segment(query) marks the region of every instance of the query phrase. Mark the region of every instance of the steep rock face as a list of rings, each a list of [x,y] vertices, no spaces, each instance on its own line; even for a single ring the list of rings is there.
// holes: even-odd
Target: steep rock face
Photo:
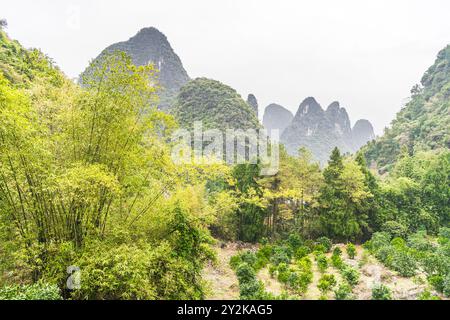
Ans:
[[[295,116],[291,112],[283,107],[277,104],[271,104],[266,107],[263,118],[263,125],[268,132],[269,132],[275,129],[279,130],[280,136],[288,125],[289,126]]]
[[[258,112],[259,107],[258,102],[256,98],[253,94],[249,94],[247,99],[247,103],[251,106],[255,113],[257,118],[259,115],[259,110]]]
[[[119,50],[125,52],[131,57],[134,64],[138,66],[146,65],[152,62],[159,71],[158,79],[162,88],[160,106],[161,109],[168,109],[172,103],[174,98],[182,86],[190,80],[189,76],[184,68],[180,59],[172,48],[165,35],[152,26],[141,30],[134,36],[127,41],[116,43],[104,49],[97,59],[107,53]]]
[[[345,108],[341,108],[339,102],[336,101],[329,105],[326,111],[327,116],[333,124],[335,132],[339,135],[343,136],[346,141],[350,144],[352,137],[352,130],[349,117],[347,113]]]
[[[292,122],[284,131],[281,137],[281,141],[286,147],[288,153],[295,155],[300,147],[304,147],[310,150],[316,160],[323,164],[327,162],[333,148],[338,147],[342,153],[352,153],[356,151],[371,138],[373,138],[373,129],[369,122],[359,122],[354,133],[352,129],[350,120],[345,108],[340,107],[339,102],[334,102],[324,111],[317,101],[313,97],[309,97],[302,102]]]
[[[353,142],[355,149],[359,149],[364,146],[367,142],[371,141],[376,138],[375,137],[374,130],[372,125],[369,121],[364,119],[359,119],[355,124],[352,130]]]
[[[324,164],[327,160],[333,148],[337,146],[343,152],[348,152],[350,151],[336,128],[335,124],[314,98],[310,97],[302,102],[291,124],[286,128],[281,137],[281,142],[285,144],[288,153],[295,155],[300,147],[304,147],[311,151],[315,159]],[[334,112],[332,107],[330,114]]]
[[[171,111],[177,119],[182,127],[187,129],[191,129],[196,121],[202,121],[203,128],[224,130],[225,129],[256,129],[260,127],[259,122],[253,110],[234,89],[218,81],[205,78],[198,78],[189,82],[182,87],[176,99],[175,106]]]

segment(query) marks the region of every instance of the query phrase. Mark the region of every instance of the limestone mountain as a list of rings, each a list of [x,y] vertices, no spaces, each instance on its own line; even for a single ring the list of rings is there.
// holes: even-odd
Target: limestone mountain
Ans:
[[[372,126],[370,125],[363,128],[365,130],[359,130],[360,126],[366,122],[361,120],[357,122],[356,131],[352,130],[349,117],[345,109],[340,106],[339,102],[333,102],[325,111],[313,97],[309,97],[302,102],[294,118],[284,131],[280,140],[286,147],[289,154],[296,154],[301,147],[305,147],[311,151],[315,159],[322,164],[325,164],[334,148],[338,147],[342,153],[352,153],[358,150],[361,145],[372,139],[374,135]]]
[[[228,129],[244,129],[259,128],[260,124],[252,107],[232,88],[218,81],[205,78],[198,78],[189,82],[181,88],[180,92],[176,98],[174,107],[171,111],[175,116],[182,127],[189,129],[193,127],[195,121],[202,121],[204,128],[217,129],[221,130]]]
[[[263,118],[263,125],[268,132],[269,132],[275,129],[279,130],[280,136],[287,126],[293,121],[294,115],[288,110],[282,106],[277,104],[271,104],[266,107]]]
[[[333,124],[335,133],[339,136],[341,136],[344,141],[348,146],[349,149],[353,149],[352,130],[350,120],[347,112],[345,108],[341,108],[339,102],[335,101],[329,105],[326,111],[326,115]]]
[[[122,51],[129,55],[135,65],[139,66],[153,63],[159,71],[159,80],[162,91],[160,95],[160,109],[167,109],[170,105],[182,86],[190,80],[190,79],[179,57],[174,51],[165,35],[155,28],[151,27],[141,29],[137,34],[126,41],[116,43],[111,45],[102,51],[97,59],[103,55],[115,51]]]
[[[361,119],[357,121],[353,127],[352,132],[353,145],[357,150],[364,146],[367,142],[374,140],[375,138],[374,130],[372,125],[369,121],[364,119]]]
[[[259,107],[258,102],[256,98],[253,94],[249,94],[247,99],[247,103],[251,106],[255,113],[257,118],[259,115]]]
[[[403,149],[407,151],[410,155],[422,150],[436,150],[436,152],[450,148],[450,44],[447,47],[440,51],[434,63],[426,72],[421,81],[421,85],[416,85],[411,91],[411,99],[397,115],[391,124],[391,127],[386,129],[383,136],[368,145],[365,149],[365,154],[368,161],[376,166],[380,172],[384,172],[389,171],[401,154]]]

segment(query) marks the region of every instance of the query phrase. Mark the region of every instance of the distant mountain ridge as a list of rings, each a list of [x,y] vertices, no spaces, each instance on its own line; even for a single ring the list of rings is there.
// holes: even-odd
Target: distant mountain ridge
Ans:
[[[272,103],[266,107],[263,117],[263,126],[269,133],[274,130],[278,130],[280,135],[285,129],[292,121],[294,117],[291,111],[278,104]]]
[[[308,97],[301,103],[295,116],[292,120],[282,132],[280,141],[286,146],[288,153],[292,154],[296,154],[301,146],[310,150],[316,160],[323,164],[327,161],[333,149],[337,146],[344,153],[354,153],[362,146],[369,141],[375,138],[373,128],[369,121],[365,120],[361,120],[357,121],[357,126],[352,129],[350,120],[346,110],[336,101],[330,104],[325,111],[313,97]]]

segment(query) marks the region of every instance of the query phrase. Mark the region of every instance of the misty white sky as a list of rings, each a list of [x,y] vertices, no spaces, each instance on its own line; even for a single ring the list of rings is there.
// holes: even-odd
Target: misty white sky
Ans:
[[[378,135],[388,125],[409,95],[410,87],[419,82],[424,72],[433,62],[438,51],[450,42],[450,0],[317,0],[313,1],[287,0],[118,0],[1,0],[0,17],[8,20],[8,34],[27,47],[37,47],[52,57],[64,72],[71,77],[76,77],[101,50],[112,43],[129,39],[142,27],[154,26],[166,35],[191,77],[204,76],[219,80],[233,87],[246,99],[247,93],[254,93],[259,101],[261,115],[265,106],[273,102],[283,105],[294,112],[305,97],[314,96],[324,108],[336,99],[348,110],[352,124],[359,118],[370,119]]]

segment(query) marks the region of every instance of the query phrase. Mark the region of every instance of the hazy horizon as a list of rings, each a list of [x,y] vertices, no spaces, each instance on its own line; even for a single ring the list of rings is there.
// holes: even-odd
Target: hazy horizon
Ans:
[[[336,99],[346,108],[353,124],[360,118],[371,120],[377,134],[381,134],[384,127],[388,126],[407,98],[413,85],[420,82],[422,75],[434,61],[438,52],[450,42],[450,2],[445,0],[417,1],[406,0],[390,1],[360,1],[354,0],[338,1],[271,1],[251,0],[209,1],[205,0],[189,1],[97,1],[17,0],[3,2],[0,17],[8,20],[7,33],[27,47],[37,47],[50,56],[69,77],[76,77],[101,50],[113,43],[126,40],[135,35],[141,28],[153,26],[165,34],[191,78],[206,77],[218,80],[236,89],[245,98],[250,93],[255,94],[260,105],[260,118],[267,104],[274,103],[282,105],[295,113],[301,100],[312,95],[325,108]]]

